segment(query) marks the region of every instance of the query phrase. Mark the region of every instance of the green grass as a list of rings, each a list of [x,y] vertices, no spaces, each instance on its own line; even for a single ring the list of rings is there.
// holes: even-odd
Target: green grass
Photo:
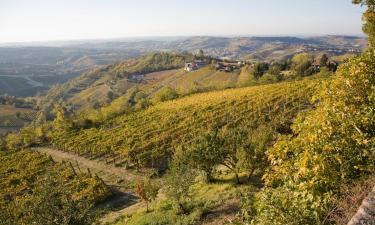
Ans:
[[[240,193],[246,191],[257,191],[258,189],[252,186],[238,186],[231,182],[221,182],[206,184],[208,183],[200,182],[191,187],[190,194],[191,198],[187,199],[187,205],[188,212],[185,214],[179,214],[173,203],[164,197],[162,193],[158,199],[151,204],[150,212],[146,212],[146,207],[141,207],[136,211],[125,215],[112,225],[149,225],[153,224],[162,225],[170,225],[174,224],[189,225],[201,223],[207,220],[213,221],[217,224],[222,224],[224,216],[229,216],[233,219],[235,219],[238,212],[240,199]],[[229,212],[223,212],[225,208]]]

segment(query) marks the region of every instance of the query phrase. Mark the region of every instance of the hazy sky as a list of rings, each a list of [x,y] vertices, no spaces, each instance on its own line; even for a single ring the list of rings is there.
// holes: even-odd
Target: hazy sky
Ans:
[[[0,42],[83,39],[107,38],[141,36],[178,36],[201,35],[305,35],[338,34],[361,35],[361,7],[351,4],[351,0],[0,0]]]

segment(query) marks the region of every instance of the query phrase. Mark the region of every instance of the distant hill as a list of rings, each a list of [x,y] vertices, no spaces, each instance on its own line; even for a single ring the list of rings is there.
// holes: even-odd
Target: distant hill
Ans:
[[[46,43],[40,43],[39,45],[48,45],[48,47],[38,46],[38,43],[32,43],[21,45],[0,47],[0,94],[8,94],[22,97],[35,95],[48,89],[53,85],[63,83],[83,73],[96,67],[110,64],[141,56],[148,53],[164,51],[173,52],[185,52],[196,53],[198,49],[202,49],[206,55],[222,58],[243,59],[267,61],[289,59],[296,53],[307,52],[316,55],[326,53],[330,56],[345,56],[360,53],[367,43],[367,39],[362,37],[342,36],[327,36],[303,38],[295,37],[215,37],[203,36],[198,37],[154,38],[125,39],[94,41],[85,41]],[[17,88],[12,88],[14,83],[18,84]],[[24,45],[33,45],[30,48]]]
[[[147,79],[154,75],[154,72],[167,71],[182,68],[186,60],[188,60],[194,56],[188,54],[184,55],[171,53],[153,53],[138,58],[124,61],[99,68],[93,69],[75,78],[64,84],[53,87],[41,99],[41,105],[50,105],[60,100],[69,105],[75,110],[80,110],[96,108],[111,101],[114,98],[124,94],[133,87],[145,84],[150,84],[144,79],[140,80],[136,77],[146,75]],[[157,75],[155,79],[159,80]]]
[[[192,60],[194,56],[190,54],[178,54],[165,52],[163,53],[153,53],[134,59],[124,61],[100,68],[94,69],[75,78],[64,84],[53,87],[45,95],[41,97],[40,104],[41,108],[51,106],[55,103],[61,101],[69,107],[72,112],[80,112],[98,108],[107,105],[120,96],[129,95],[135,95],[134,91],[140,92],[150,100],[162,90],[167,87],[175,90],[180,95],[185,95],[198,92],[204,92],[214,90],[220,90],[233,87],[243,86],[249,82],[250,76],[246,69],[244,70],[239,69],[228,72],[221,70],[217,70],[214,65],[210,64],[204,65],[200,68],[191,72],[184,71],[184,63]],[[128,99],[121,99],[124,101],[132,101]]]

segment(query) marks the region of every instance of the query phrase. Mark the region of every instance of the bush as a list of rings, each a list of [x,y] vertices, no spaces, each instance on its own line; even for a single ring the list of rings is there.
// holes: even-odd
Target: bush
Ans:
[[[256,208],[258,224],[277,224],[284,219],[286,224],[320,224],[325,223],[325,217],[330,206],[339,195],[341,186],[352,182],[373,172],[375,168],[375,118],[374,114],[375,104],[375,50],[370,50],[361,56],[352,59],[340,68],[336,77],[324,87],[322,91],[316,98],[321,103],[315,110],[301,116],[293,125],[294,136],[283,136],[267,153],[272,166],[265,176],[266,188],[256,197],[259,204]]]
[[[154,103],[162,102],[175,99],[178,98],[179,95],[178,94],[173,88],[169,87],[165,87],[163,88],[157,92],[152,101]]]

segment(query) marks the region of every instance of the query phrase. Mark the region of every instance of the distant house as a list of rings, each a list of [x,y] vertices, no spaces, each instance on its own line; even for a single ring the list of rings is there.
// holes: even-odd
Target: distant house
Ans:
[[[198,69],[198,66],[193,62],[188,62],[190,63],[185,63],[185,65],[184,70],[190,72]]]
[[[144,75],[142,74],[135,74],[137,75],[132,75],[132,77],[130,77],[134,80],[141,81],[144,79]]]

